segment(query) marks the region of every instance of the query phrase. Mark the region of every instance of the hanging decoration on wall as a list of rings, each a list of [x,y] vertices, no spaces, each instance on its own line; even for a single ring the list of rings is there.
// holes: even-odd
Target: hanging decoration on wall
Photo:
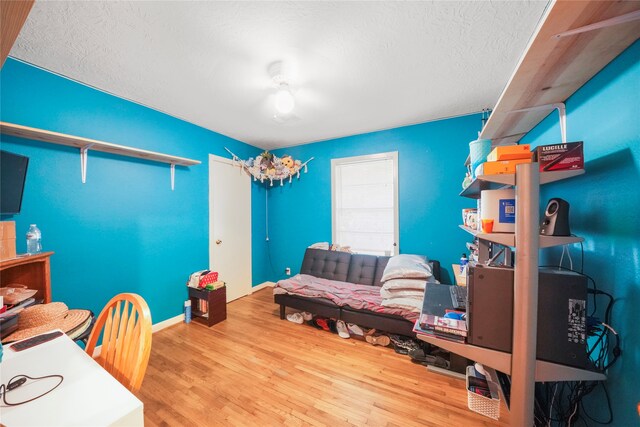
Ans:
[[[245,170],[254,177],[254,181],[260,180],[261,183],[268,181],[271,187],[274,181],[280,181],[281,187],[286,179],[291,183],[293,177],[300,178],[300,171],[303,170],[306,174],[308,170],[307,165],[315,157],[312,157],[304,163],[299,160],[295,160],[289,155],[278,157],[271,153],[265,151],[254,158],[252,157],[247,160],[242,160],[227,148],[224,149],[232,155],[234,163],[238,164]]]

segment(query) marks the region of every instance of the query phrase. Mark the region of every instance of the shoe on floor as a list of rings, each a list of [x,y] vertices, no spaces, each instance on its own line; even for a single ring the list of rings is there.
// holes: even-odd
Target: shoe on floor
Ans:
[[[328,320],[330,319],[318,317],[315,321],[316,321],[317,325],[321,327],[322,329],[326,331],[330,331],[329,325],[328,324]]]
[[[420,349],[420,345],[416,341],[409,337],[398,335],[391,334],[389,336],[394,349],[397,353],[405,355],[409,354],[409,351],[414,351]]]
[[[307,325],[311,326],[319,330],[320,330],[324,329],[317,323],[316,319],[311,318],[313,319],[308,321],[307,320]]]
[[[353,335],[362,336],[364,336],[364,333],[362,329],[357,325],[353,323],[349,323],[346,325],[349,333]]]
[[[299,313],[291,313],[293,314],[289,314],[286,316],[287,320],[297,324],[302,324],[304,321],[303,316]]]
[[[327,324],[329,328],[329,331],[333,333],[338,333],[336,326],[336,320],[332,318],[328,318],[330,319],[327,319]]]
[[[347,327],[344,321],[340,320],[338,320],[336,324],[336,327],[338,335],[342,338],[346,339],[350,338],[350,335]]]
[[[374,329],[370,329],[365,336],[365,341],[373,345],[378,345],[386,347],[391,343],[390,339],[387,335],[377,334],[376,336],[376,330]]]
[[[311,313],[307,312],[303,312],[299,313],[302,315],[304,321],[311,321],[313,317],[313,315]]]

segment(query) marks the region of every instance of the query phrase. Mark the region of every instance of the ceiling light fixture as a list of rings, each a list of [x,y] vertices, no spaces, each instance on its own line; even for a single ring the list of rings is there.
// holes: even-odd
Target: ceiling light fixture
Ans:
[[[290,67],[285,67],[284,61],[280,60],[271,63],[267,68],[273,87],[276,91],[274,98],[275,114],[273,118],[278,122],[282,123],[285,121],[295,118],[292,113],[296,104],[291,85]]]
[[[287,83],[281,83],[278,88],[275,98],[275,107],[277,112],[281,114],[288,114],[292,112],[295,106],[295,100],[291,92]]]

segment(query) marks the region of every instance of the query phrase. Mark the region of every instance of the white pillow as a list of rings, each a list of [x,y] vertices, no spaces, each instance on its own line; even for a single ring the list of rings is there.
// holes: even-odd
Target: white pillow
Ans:
[[[384,307],[395,308],[399,308],[418,313],[420,313],[422,309],[423,302],[424,301],[410,298],[394,298],[390,299],[384,299],[381,304]]]
[[[426,279],[433,276],[432,269],[426,257],[418,255],[413,255],[404,254],[394,256],[389,260],[387,265],[385,268],[381,281],[385,282],[392,279],[403,278]]]
[[[387,290],[394,290],[398,289],[409,290],[419,290],[423,292],[426,287],[427,280],[423,279],[392,279],[384,282],[381,288]]]
[[[424,294],[424,290],[412,289],[385,289],[384,287],[380,289],[380,294],[383,299],[395,298],[404,297],[409,298],[418,299],[422,301]]]

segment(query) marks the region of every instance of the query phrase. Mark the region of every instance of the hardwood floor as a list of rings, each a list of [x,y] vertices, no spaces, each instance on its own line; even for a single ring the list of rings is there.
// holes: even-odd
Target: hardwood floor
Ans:
[[[408,357],[397,354],[390,348],[375,347],[365,342],[352,339],[342,339],[334,334],[279,319],[270,287],[228,304],[227,320],[209,328],[193,322],[188,325],[181,323],[154,334],[149,366],[138,397],[144,402],[145,422],[147,426],[226,425],[244,426],[291,425],[337,426],[341,425],[372,426],[503,426],[509,421],[504,416],[497,422],[468,410],[464,381],[429,372],[425,367],[411,363]]]

